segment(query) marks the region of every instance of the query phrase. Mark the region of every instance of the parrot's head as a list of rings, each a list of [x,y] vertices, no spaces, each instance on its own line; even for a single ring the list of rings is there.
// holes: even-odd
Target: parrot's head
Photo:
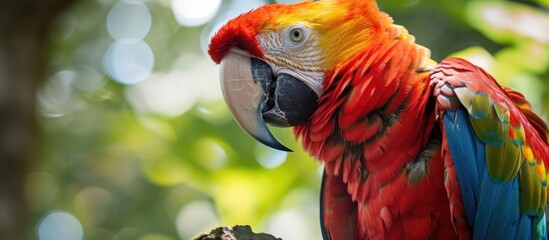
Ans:
[[[290,151],[276,140],[267,128],[266,123],[280,127],[297,126],[308,122],[317,108],[318,103],[326,89],[325,79],[341,65],[350,61],[359,53],[369,48],[374,48],[384,34],[385,30],[392,22],[389,16],[379,11],[374,0],[322,0],[290,4],[278,4],[266,5],[232,19],[213,36],[209,48],[209,53],[212,59],[221,66],[221,83],[223,94],[230,111],[243,130],[259,141],[271,147],[281,150]]]

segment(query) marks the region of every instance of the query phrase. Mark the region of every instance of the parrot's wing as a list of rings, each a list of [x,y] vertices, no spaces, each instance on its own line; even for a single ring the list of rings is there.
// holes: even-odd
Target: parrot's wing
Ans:
[[[545,211],[547,199],[547,176],[545,165],[549,159],[549,148],[547,142],[547,128],[544,122],[530,110],[530,106],[520,93],[501,87],[487,72],[462,59],[450,58],[441,62],[431,73],[431,84],[434,85],[433,94],[437,98],[438,120],[443,130],[443,152],[447,169],[446,186],[450,201],[454,224],[457,231],[472,231],[474,239],[508,238],[513,239],[547,239]]]
[[[322,183],[320,211],[321,215],[320,217],[323,239],[328,240],[336,240],[343,239],[347,240],[356,239],[359,237],[356,213],[357,215],[356,204],[352,202],[351,197],[347,192],[347,187],[341,178],[341,176],[337,176],[324,172]]]

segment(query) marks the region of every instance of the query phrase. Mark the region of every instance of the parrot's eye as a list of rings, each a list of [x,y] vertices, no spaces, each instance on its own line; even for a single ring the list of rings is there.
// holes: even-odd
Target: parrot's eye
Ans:
[[[294,50],[298,50],[304,47],[308,43],[314,40],[313,31],[308,27],[301,24],[294,24],[296,25],[289,26],[282,31],[279,36],[282,41],[287,48]]]
[[[290,36],[291,40],[295,42],[299,42],[303,40],[304,36],[303,31],[301,28],[295,28],[290,31]]]

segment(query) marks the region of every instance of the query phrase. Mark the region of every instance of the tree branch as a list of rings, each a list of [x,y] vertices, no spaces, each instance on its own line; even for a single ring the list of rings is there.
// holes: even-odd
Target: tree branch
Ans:
[[[238,226],[231,227],[219,227],[213,230],[208,234],[203,234],[194,240],[283,240],[273,236],[269,234],[263,233],[256,233],[252,232],[251,226]]]

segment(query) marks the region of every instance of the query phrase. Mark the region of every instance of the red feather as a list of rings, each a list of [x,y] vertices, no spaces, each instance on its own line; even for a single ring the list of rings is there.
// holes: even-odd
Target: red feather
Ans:
[[[375,52],[367,50],[328,73],[325,81],[324,92],[319,101],[319,106],[309,123],[294,128],[296,136],[302,137],[304,148],[318,159],[326,163],[326,175],[330,176],[330,181],[340,180],[338,187],[346,186],[344,206],[349,216],[356,219],[349,223],[347,218],[335,219],[338,215],[325,215],[323,220],[333,239],[348,239],[334,233],[341,231],[341,225],[337,226],[336,222],[353,226],[353,222],[357,224],[359,236],[353,235],[355,239],[427,239],[449,239],[456,238],[450,215],[450,207],[444,184],[444,164],[439,151],[431,150],[430,163],[416,185],[412,185],[408,176],[410,164],[417,158],[430,139],[436,117],[430,94],[428,72],[416,73],[416,67],[419,63],[420,50],[412,43],[402,40],[396,39],[379,44]],[[326,202],[334,201],[327,194],[324,198],[324,211],[330,211],[333,207],[326,208]],[[335,191],[327,184],[324,191]]]
[[[328,220],[324,222],[325,227],[329,230],[329,233],[334,240],[343,239],[348,240],[359,239],[358,228],[359,227],[356,221],[356,216],[357,214],[355,205],[347,194],[346,186],[342,181],[340,177],[326,173],[323,180],[323,186],[327,190],[323,192],[322,200],[323,206],[323,217]]]

